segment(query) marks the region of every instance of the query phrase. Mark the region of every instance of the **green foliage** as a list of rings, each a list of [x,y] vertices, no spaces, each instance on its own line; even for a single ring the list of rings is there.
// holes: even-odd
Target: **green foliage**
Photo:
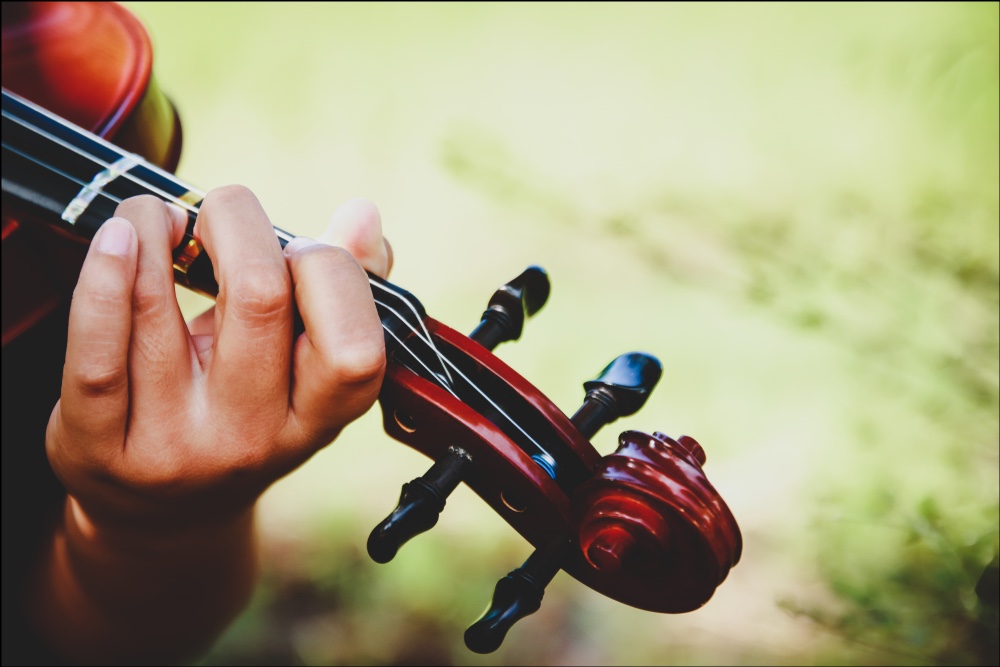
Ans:
[[[988,512],[994,529],[982,535],[970,534],[944,517],[935,502],[929,499],[920,505],[919,515],[907,523],[896,526],[840,525],[823,531],[830,540],[820,559],[823,574],[841,603],[835,606],[809,607],[786,601],[785,608],[808,617],[870,651],[871,659],[882,664],[994,665],[997,661],[998,632],[996,603],[976,596],[977,585],[997,551],[996,511]],[[893,546],[881,552],[881,560],[866,554],[866,539]],[[886,540],[885,532],[892,532],[895,539]]]
[[[945,516],[935,501],[926,498],[910,521],[863,525],[845,521],[824,528],[823,535],[827,538],[819,558],[822,573],[840,603],[823,606],[811,606],[787,600],[783,605],[793,613],[802,614],[858,645],[873,663],[886,664],[992,665],[998,663],[998,617],[996,603],[976,594],[977,585],[997,552],[997,514],[995,508],[963,522]],[[975,518],[994,527],[983,534],[977,533]],[[872,542],[884,547],[876,558],[870,552]]]

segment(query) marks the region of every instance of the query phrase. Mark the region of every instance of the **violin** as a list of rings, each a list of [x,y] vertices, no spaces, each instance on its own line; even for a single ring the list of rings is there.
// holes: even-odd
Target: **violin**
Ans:
[[[735,518],[704,473],[705,452],[696,439],[630,431],[621,434],[617,450],[603,457],[589,442],[602,427],[640,410],[663,374],[660,362],[650,354],[632,351],[613,360],[597,378],[585,383],[583,405],[572,415],[565,414],[528,381],[492,353],[499,344],[519,339],[526,324],[546,303],[551,288],[545,270],[533,265],[499,288],[489,299],[479,325],[467,336],[430,317],[415,295],[374,275],[368,277],[385,336],[387,368],[379,399],[385,433],[434,461],[427,473],[403,485],[397,506],[371,533],[366,548],[375,562],[390,562],[406,542],[435,526],[450,494],[463,482],[535,548],[523,563],[497,582],[490,607],[464,634],[468,649],[484,654],[498,649],[513,624],[539,609],[546,585],[562,569],[584,585],[625,604],[659,613],[682,613],[704,606],[740,559],[742,540]],[[184,208],[188,215],[187,234],[172,256],[177,283],[211,297],[218,293],[211,262],[193,231],[204,192],[173,175],[180,152],[181,128],[177,113],[152,78],[152,49],[144,29],[126,9],[111,3],[5,3],[3,21],[3,345],[21,336],[71,293],[87,243],[124,198],[148,193]],[[30,292],[7,290],[33,263],[59,268]],[[295,235],[275,227],[275,239],[283,248]]]

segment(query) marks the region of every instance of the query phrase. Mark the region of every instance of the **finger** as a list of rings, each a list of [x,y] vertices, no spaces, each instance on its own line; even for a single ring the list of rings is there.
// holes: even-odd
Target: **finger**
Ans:
[[[133,296],[133,323],[131,345],[130,379],[133,405],[171,405],[179,403],[182,395],[188,391],[192,376],[191,350],[189,346],[188,331],[177,301],[174,283],[172,249],[180,243],[187,216],[177,207],[171,207],[152,195],[126,199],[117,207],[117,215],[131,221],[138,238],[138,262]]]
[[[94,456],[120,450],[124,439],[129,405],[128,362],[132,315],[132,292],[136,276],[137,238],[132,225],[123,218],[110,218],[95,236],[84,263],[73,295],[68,326],[68,338],[61,396],[53,422],[63,442],[70,440],[83,445]]]
[[[383,278],[387,277],[392,265],[392,256],[391,247],[383,237],[380,213],[375,205],[367,199],[357,198],[343,203],[334,213],[326,229],[320,238],[321,242],[346,248],[366,270]]]
[[[214,340],[215,304],[214,304],[188,322],[188,328],[193,346],[203,366],[207,366],[210,361],[210,353]]]
[[[297,240],[286,249],[295,287],[296,302],[306,330],[297,340],[294,352],[294,387],[292,395],[293,433],[291,440],[298,442],[308,441],[321,446],[327,444],[342,427],[368,410],[378,395],[385,366],[385,354],[382,327],[375,308],[367,276],[352,256],[341,248],[301,240]]]
[[[219,290],[215,308],[214,344],[208,369],[208,393],[213,405],[237,415],[251,414],[256,418],[283,417],[287,410],[292,332],[292,301],[291,280],[279,243],[269,220],[255,196],[246,187],[229,186],[211,191],[201,205],[195,232],[212,259]],[[261,411],[259,406],[268,406],[269,411]]]
[[[394,255],[392,247],[389,241],[383,237],[383,241],[387,257],[387,263],[385,275],[378,274],[381,276],[379,277],[387,278],[391,273],[393,265],[394,259]]]
[[[188,329],[192,336],[205,336],[214,334],[214,321],[216,314],[216,308],[214,304],[188,321]]]

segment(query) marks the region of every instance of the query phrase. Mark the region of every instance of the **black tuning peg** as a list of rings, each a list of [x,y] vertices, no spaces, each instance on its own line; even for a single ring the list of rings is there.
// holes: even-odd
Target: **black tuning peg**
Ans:
[[[571,419],[576,428],[589,440],[599,429],[621,417],[633,414],[641,408],[662,375],[662,364],[652,355],[639,352],[632,352],[621,355],[609,364],[596,379],[583,383],[586,394],[584,402]]]
[[[487,310],[483,313],[481,322],[468,337],[491,351],[501,343],[520,338],[525,320],[540,310],[549,296],[550,284],[547,274],[541,267],[531,266],[514,279],[499,288],[490,299]]]
[[[461,480],[463,468],[472,461],[470,455],[459,447],[450,447],[446,455],[438,460],[425,474],[403,485],[398,503],[394,511],[371,532],[367,544],[367,549],[371,558],[378,563],[386,563],[393,559],[401,546],[411,538],[432,528],[437,523],[440,513],[444,509],[447,497],[457,486]]]
[[[479,654],[491,653],[501,645],[507,633],[516,622],[539,609],[545,588],[559,570],[564,557],[571,545],[568,540],[558,539],[535,551],[520,568],[514,570],[496,584],[490,607],[483,616],[466,630],[464,637],[467,648]]]

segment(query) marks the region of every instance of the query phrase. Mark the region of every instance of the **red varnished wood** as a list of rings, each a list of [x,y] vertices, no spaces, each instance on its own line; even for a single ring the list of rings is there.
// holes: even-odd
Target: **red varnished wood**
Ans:
[[[742,547],[741,534],[733,516],[703,472],[704,451],[694,439],[686,436],[675,440],[661,433],[649,435],[631,430],[622,434],[617,452],[603,458],[592,479],[580,486],[573,499],[579,520],[580,549],[601,581],[610,581],[628,604],[652,611],[674,613],[690,611],[706,603],[739,560]]]
[[[461,354],[477,361],[483,369],[512,387],[551,427],[557,431],[561,440],[568,445],[589,470],[600,461],[600,456],[593,447],[573,426],[568,417],[540,391],[500,359],[465,336],[439,322],[428,319],[428,327],[431,334],[444,343],[460,351]]]
[[[513,442],[484,417],[438,386],[397,365],[389,365],[379,398],[385,431],[392,437],[437,461],[452,444],[461,447],[470,454],[474,462],[463,478],[464,482],[526,539],[533,544],[539,544],[555,533],[574,533],[573,512],[568,498],[550,477]],[[438,344],[449,343],[461,349],[480,347],[447,327],[428,318],[425,323]]]
[[[181,133],[179,118],[152,78],[152,47],[147,33],[137,19],[123,7],[114,3],[76,2],[2,3],[2,86],[65,118],[166,169],[174,170],[180,157]],[[86,251],[86,243],[27,218],[4,202],[2,260],[4,266],[2,336],[4,346],[29,329],[70,295]]]
[[[112,136],[138,106],[148,86],[152,69],[152,49],[147,35],[139,22],[121,6],[113,3],[67,2],[4,3],[3,30],[3,86],[69,120],[102,136]]]
[[[555,535],[564,535],[579,546],[563,564],[563,569],[576,579],[607,596],[633,606],[658,612],[679,613],[703,606],[739,559],[741,540],[734,518],[703,473],[704,451],[693,438],[683,437],[678,442],[658,433],[651,437],[634,431],[623,434],[618,452],[603,459],[556,406],[530,383],[488,351],[443,324],[428,318],[425,322],[437,345],[476,360],[480,373],[488,373],[515,389],[558,433],[564,443],[595,475],[577,489],[572,500],[515,444],[486,419],[440,387],[399,366],[389,367],[380,399],[386,433],[437,461],[452,444],[466,449],[474,461],[463,480],[534,547],[542,547]],[[524,511],[514,512],[504,499],[519,498]]]

